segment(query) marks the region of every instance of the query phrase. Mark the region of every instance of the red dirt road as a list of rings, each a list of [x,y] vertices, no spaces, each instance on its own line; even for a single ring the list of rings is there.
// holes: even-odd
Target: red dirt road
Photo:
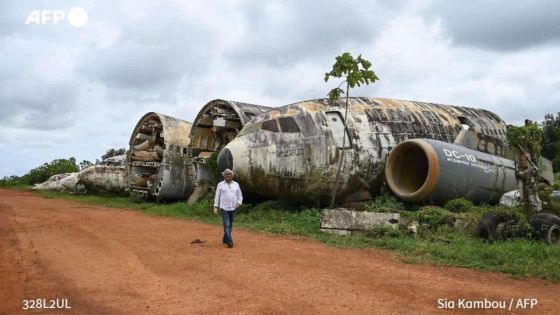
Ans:
[[[386,251],[331,248],[317,242],[263,235],[234,228],[235,247],[229,250],[221,245],[221,227],[170,218],[151,217],[136,211],[100,207],[62,200],[45,199],[31,193],[5,190],[0,190],[0,314],[54,313],[59,314],[189,314],[193,313],[290,314],[298,313],[407,314],[457,313],[458,309],[446,310],[438,309],[437,299],[473,299],[506,300],[508,306],[511,299],[536,298],[539,304],[532,310],[514,309],[500,313],[530,314],[560,313],[560,284],[537,280],[515,280],[505,275],[457,268],[441,268],[401,263]],[[22,310],[22,299],[67,299],[72,308],[63,310]],[[196,238],[207,241],[202,244],[189,244]]]

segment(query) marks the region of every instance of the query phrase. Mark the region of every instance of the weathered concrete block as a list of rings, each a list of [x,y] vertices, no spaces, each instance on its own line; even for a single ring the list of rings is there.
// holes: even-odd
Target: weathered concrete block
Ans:
[[[378,226],[389,226],[396,229],[398,228],[400,217],[398,213],[377,213],[361,211],[355,211],[342,208],[336,209],[324,209],[322,212],[321,228],[323,229],[354,230],[371,230]]]
[[[320,230],[323,232],[329,233],[331,234],[342,235],[346,236],[347,235],[351,235],[352,233],[352,232],[348,230],[332,229],[325,229],[321,228]]]

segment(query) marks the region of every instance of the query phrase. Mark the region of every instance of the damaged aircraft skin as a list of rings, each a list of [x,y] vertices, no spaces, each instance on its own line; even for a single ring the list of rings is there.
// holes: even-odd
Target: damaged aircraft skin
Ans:
[[[205,194],[209,186],[217,180],[214,176],[215,171],[208,163],[209,159],[213,154],[217,153],[228,143],[234,139],[245,124],[253,118],[271,110],[271,107],[226,100],[217,99],[209,102],[201,109],[195,119],[189,136],[191,140],[189,150],[192,157],[191,163],[194,173],[192,186],[195,188],[192,194],[189,198],[188,202],[193,203]]]
[[[126,172],[126,155],[121,155],[108,158],[100,162],[99,164],[88,167],[80,171],[77,175],[77,179],[74,185],[76,192],[83,193],[101,192],[122,193],[126,192],[128,188]]]
[[[136,125],[129,141],[130,148],[127,157],[128,189],[131,194],[142,197],[170,200],[183,200],[192,192],[192,166],[188,161],[189,134],[191,130],[191,124],[183,120],[160,114],[151,112],[144,115]]]
[[[385,163],[390,151],[403,141],[420,138],[437,140],[436,145],[451,144],[457,139],[459,145],[479,153],[499,157],[508,153],[506,139],[506,123],[495,114],[487,110],[457,106],[377,98],[356,97],[349,100],[346,128],[343,119],[345,107],[343,100],[333,102],[328,99],[309,100],[273,109],[256,117],[244,126],[237,136],[222,149],[217,160],[219,169],[232,168],[245,192],[276,198],[316,202],[324,205],[328,203],[335,186],[335,180],[340,158],[342,163],[336,200],[340,203],[368,200],[379,194],[385,180]],[[445,168],[439,173],[452,178],[453,169]],[[511,182],[511,173],[503,171],[507,184]],[[411,165],[399,164],[407,167],[421,164],[416,160],[410,160]],[[506,161],[502,167],[509,168],[513,166]],[[490,200],[474,200],[478,202],[493,201],[495,193]],[[472,132],[467,134],[460,132],[467,128]],[[426,178],[421,178],[415,181],[421,183]],[[414,173],[421,177],[426,174]]]
[[[73,173],[61,180],[60,184],[62,185],[64,189],[62,190],[67,191],[74,193],[78,192],[77,188],[78,178],[79,172],[75,172]]]
[[[34,190],[40,190],[44,191],[48,190],[55,191],[63,191],[67,189],[63,184],[63,182],[66,178],[77,175],[77,171],[73,173],[63,173],[54,175],[50,177],[44,182],[36,184],[31,188]]]

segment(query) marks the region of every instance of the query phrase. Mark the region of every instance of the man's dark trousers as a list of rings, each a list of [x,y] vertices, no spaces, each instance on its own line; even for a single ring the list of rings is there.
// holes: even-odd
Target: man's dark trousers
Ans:
[[[224,231],[223,242],[229,245],[233,245],[232,234],[232,228],[235,214],[236,210],[228,211],[221,209],[220,208],[223,221],[223,222]]]

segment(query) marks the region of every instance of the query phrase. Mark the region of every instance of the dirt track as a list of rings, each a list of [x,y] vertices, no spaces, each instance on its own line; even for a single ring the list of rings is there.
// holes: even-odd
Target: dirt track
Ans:
[[[512,298],[538,298],[538,304],[532,312],[517,308],[514,313],[560,313],[560,285],[538,280],[514,280],[505,275],[454,268],[442,268],[404,264],[393,258],[391,252],[376,250],[336,249],[311,241],[261,235],[238,229],[234,230],[235,249],[224,248],[221,243],[220,227],[176,219],[153,217],[125,209],[112,209],[61,200],[44,199],[31,193],[0,190],[0,310],[0,314],[37,313],[21,310],[23,299],[67,299],[72,308],[57,312],[63,314],[160,314],[217,313],[224,311],[231,313],[353,313],[453,313],[458,310],[438,310],[438,298],[508,300]],[[189,244],[196,238],[207,241],[202,244]]]

